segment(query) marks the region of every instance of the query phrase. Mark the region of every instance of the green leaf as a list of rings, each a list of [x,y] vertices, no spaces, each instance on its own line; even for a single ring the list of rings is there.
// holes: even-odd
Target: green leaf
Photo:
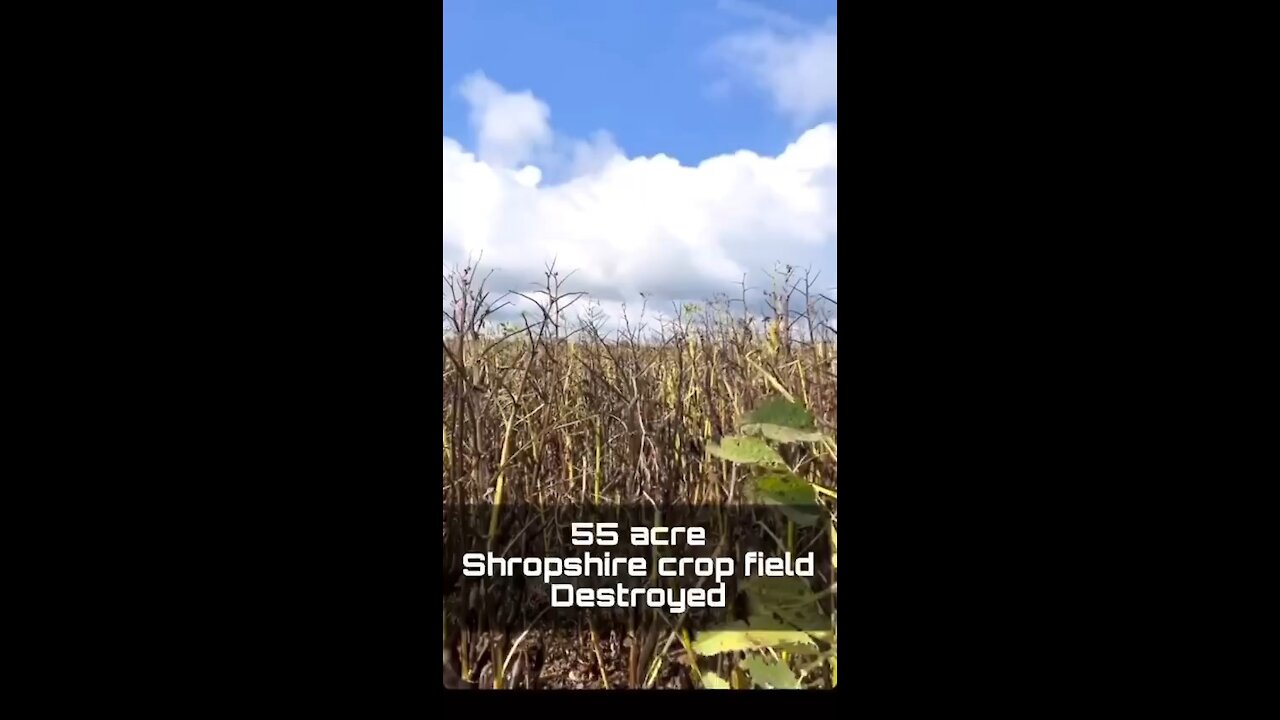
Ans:
[[[712,454],[734,463],[741,464],[760,465],[774,467],[785,467],[785,463],[777,452],[758,437],[748,436],[732,436],[723,438],[720,444],[708,443],[708,449]]]
[[[771,396],[763,401],[757,408],[742,419],[741,424],[765,424],[789,428],[796,430],[816,430],[814,419],[811,413],[801,405],[779,396]]]
[[[821,442],[825,437],[822,433],[815,430],[804,430],[796,429],[785,426],[766,423],[749,423],[742,426],[743,432],[749,435],[761,435],[771,440],[784,443],[803,442]]]
[[[721,690],[726,690],[731,689],[730,683],[713,672],[703,672],[701,675],[704,689]]]
[[[748,632],[748,636],[758,643],[760,647],[768,647],[780,651],[787,651],[797,655],[814,655],[820,652],[815,640],[809,633],[797,630],[755,630]]]
[[[808,634],[794,629],[784,627],[774,619],[771,623],[763,621],[752,626],[742,621],[736,621],[718,628],[701,632],[693,644],[694,652],[700,656],[708,656],[731,652],[759,650],[765,648],[772,648],[806,654],[817,653],[816,643]]]
[[[757,611],[770,611],[778,607],[797,606],[803,604],[816,595],[802,577],[794,576],[775,577],[771,576],[751,577],[740,584],[740,591],[746,593],[749,605],[753,614]]]
[[[814,417],[804,406],[779,396],[768,397],[753,411],[744,417],[740,422],[743,432],[749,435],[762,435],[767,438],[779,442],[819,442],[825,437],[816,427]]]
[[[726,625],[698,633],[697,638],[693,644],[694,652],[700,656],[705,656],[745,650],[754,650],[765,646],[748,636],[746,622],[737,621]]]
[[[802,629],[809,638],[826,641],[831,640],[830,620],[817,601],[819,596],[812,592],[806,582],[800,577],[759,577],[746,582],[740,587],[746,596],[748,611],[751,615],[748,622],[754,637],[766,637],[759,632],[768,629],[780,632],[790,632],[797,628]],[[794,642],[795,638],[789,635],[773,635],[772,640]]]
[[[798,606],[773,610],[775,628],[784,626],[775,619],[780,618],[790,625],[803,629],[798,631],[791,627],[784,629],[751,631],[752,637],[771,641],[771,647],[779,647],[778,643],[794,646],[802,646],[816,648],[816,641],[830,642],[834,637],[830,629],[830,619],[814,605]],[[800,635],[805,636],[802,641]]]
[[[758,656],[752,656],[739,663],[743,670],[747,671],[753,683],[757,686],[769,689],[800,689],[800,681],[787,665],[780,663],[771,663]]]
[[[763,500],[784,505],[816,506],[815,492],[810,484],[790,471],[772,471],[753,477],[751,484],[753,491],[759,494]]]
[[[749,481],[748,489],[754,498],[760,502],[777,506],[778,510],[791,519],[798,525],[806,527],[814,526],[820,520],[821,508],[817,505],[814,488],[807,482],[789,471],[773,471],[754,477]]]

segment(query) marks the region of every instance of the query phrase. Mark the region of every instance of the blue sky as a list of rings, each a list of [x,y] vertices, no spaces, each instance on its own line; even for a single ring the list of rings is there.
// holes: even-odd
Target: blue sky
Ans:
[[[726,279],[742,272],[756,273],[767,259],[823,266],[824,289],[834,285],[836,141],[835,0],[443,0],[443,126],[445,145],[445,264],[484,252],[485,263],[514,279],[534,274],[550,254],[575,266],[582,286],[614,307],[644,291],[668,299],[725,290]]]
[[[771,109],[765,91],[749,86],[735,86],[713,49],[717,41],[734,33],[749,32],[761,26],[755,10],[776,12],[818,27],[837,13],[834,0],[725,4],[706,0],[445,0],[443,20],[444,133],[453,138],[468,138],[467,107],[456,87],[466,74],[479,69],[509,89],[530,89],[552,107],[552,123],[566,133],[584,137],[599,128],[608,128],[629,154],[648,155],[664,152],[688,164],[746,147],[773,155],[796,137],[794,122]],[[835,119],[835,111],[820,114],[819,120]]]

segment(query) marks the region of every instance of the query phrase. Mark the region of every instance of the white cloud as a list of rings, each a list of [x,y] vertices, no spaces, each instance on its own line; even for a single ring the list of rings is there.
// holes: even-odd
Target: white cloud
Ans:
[[[532,157],[536,150],[551,143],[552,135],[549,122],[550,112],[547,105],[533,96],[531,92],[509,92],[478,71],[464,79],[460,87],[460,92],[471,107],[471,121],[477,133],[479,157],[499,167],[511,167]]]
[[[744,274],[752,274],[756,288],[763,284],[758,272],[781,262],[820,267],[824,287],[835,284],[834,249],[836,234],[837,129],[834,122],[811,127],[775,158],[745,150],[711,158],[691,167],[665,155],[627,158],[606,132],[589,140],[566,142],[572,173],[565,181],[549,183],[538,166],[513,167],[510,158],[520,153],[492,154],[494,133],[486,134],[481,123],[478,154],[447,137],[443,139],[443,239],[446,265],[463,265],[482,255],[484,267],[496,270],[492,283],[495,291],[526,290],[542,277],[546,264],[554,260],[562,278],[575,271],[567,289],[589,291],[615,319],[623,301],[634,318],[643,292],[648,294],[650,313],[669,311],[673,300],[701,300],[718,291],[736,296]],[[503,107],[546,107],[530,94],[510,94],[486,79],[485,92],[474,96],[481,108]],[[571,311],[586,310],[585,302]]]
[[[570,168],[571,176],[576,177],[597,172],[608,166],[614,158],[625,158],[624,153],[614,140],[613,136],[606,131],[597,131],[589,141],[582,141],[578,140],[570,141],[571,153]]]
[[[514,174],[516,181],[523,186],[532,188],[537,187],[541,180],[542,176],[541,170],[537,166],[526,165]]]
[[[835,111],[837,102],[837,32],[835,17],[819,27],[804,26],[793,20],[786,24],[775,20],[760,29],[728,36],[712,46],[712,55],[729,66],[734,72],[768,93],[778,110],[800,123],[808,123],[826,113]]]

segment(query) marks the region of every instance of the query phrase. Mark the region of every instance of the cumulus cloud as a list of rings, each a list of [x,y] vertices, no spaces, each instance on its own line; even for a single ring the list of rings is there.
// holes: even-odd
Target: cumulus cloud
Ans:
[[[576,177],[597,172],[608,166],[614,158],[625,158],[624,153],[609,132],[601,130],[596,132],[589,140],[570,140],[571,154],[570,165],[569,169],[572,177]]]
[[[470,119],[477,134],[479,158],[500,167],[510,167],[530,159],[537,150],[550,144],[552,140],[549,107],[528,91],[510,93],[478,71],[464,79],[459,88],[471,109]]]
[[[820,26],[809,26],[779,13],[758,8],[749,14],[743,10],[756,7],[739,0],[731,3],[722,2],[721,9],[734,9],[737,14],[754,16],[765,22],[760,28],[724,37],[711,48],[712,56],[731,70],[736,78],[747,81],[768,93],[778,110],[800,123],[807,123],[837,108],[837,23],[834,17]]]
[[[483,119],[478,128],[478,150],[469,150],[453,138],[443,138],[443,239],[446,265],[463,265],[482,255],[484,266],[496,271],[491,283],[497,290],[524,290],[542,277],[546,264],[554,260],[563,277],[575,271],[568,289],[589,291],[612,316],[627,302],[629,311],[639,308],[644,292],[652,309],[670,309],[672,301],[699,301],[717,292],[735,293],[745,274],[755,277],[778,262],[822,267],[826,286],[835,283],[834,248],[836,237],[837,128],[834,123],[820,124],[806,131],[776,157],[744,150],[688,165],[666,155],[628,158],[607,133],[565,143],[573,168],[566,180],[550,183],[536,165],[515,166],[527,156],[510,151],[494,156],[494,137],[523,138],[522,142],[497,143],[506,150],[531,147],[528,139],[550,137],[550,132],[485,133],[488,107],[542,108],[537,117],[549,118],[545,105],[528,93],[508,93],[486,78],[483,93],[474,94],[473,116]]]

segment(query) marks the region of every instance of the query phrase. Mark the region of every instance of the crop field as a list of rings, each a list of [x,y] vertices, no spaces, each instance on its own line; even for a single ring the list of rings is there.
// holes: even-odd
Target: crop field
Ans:
[[[837,392],[835,305],[803,272],[784,266],[768,286],[678,307],[636,308],[604,323],[590,311],[590,297],[562,291],[562,274],[550,267],[536,291],[489,290],[484,271],[464,267],[444,277],[442,452],[445,613],[443,619],[445,685],[476,689],[766,688],[832,688],[837,682],[836,602]],[[649,525],[706,527],[709,555],[742,558],[751,549],[789,558],[814,551],[818,560],[812,577],[734,578],[729,585],[729,608],[681,612],[643,606],[614,611],[550,609],[546,584],[523,578],[469,577],[463,574],[462,550],[505,556],[571,556],[570,523],[639,517]],[[655,548],[653,557],[686,551]]]

